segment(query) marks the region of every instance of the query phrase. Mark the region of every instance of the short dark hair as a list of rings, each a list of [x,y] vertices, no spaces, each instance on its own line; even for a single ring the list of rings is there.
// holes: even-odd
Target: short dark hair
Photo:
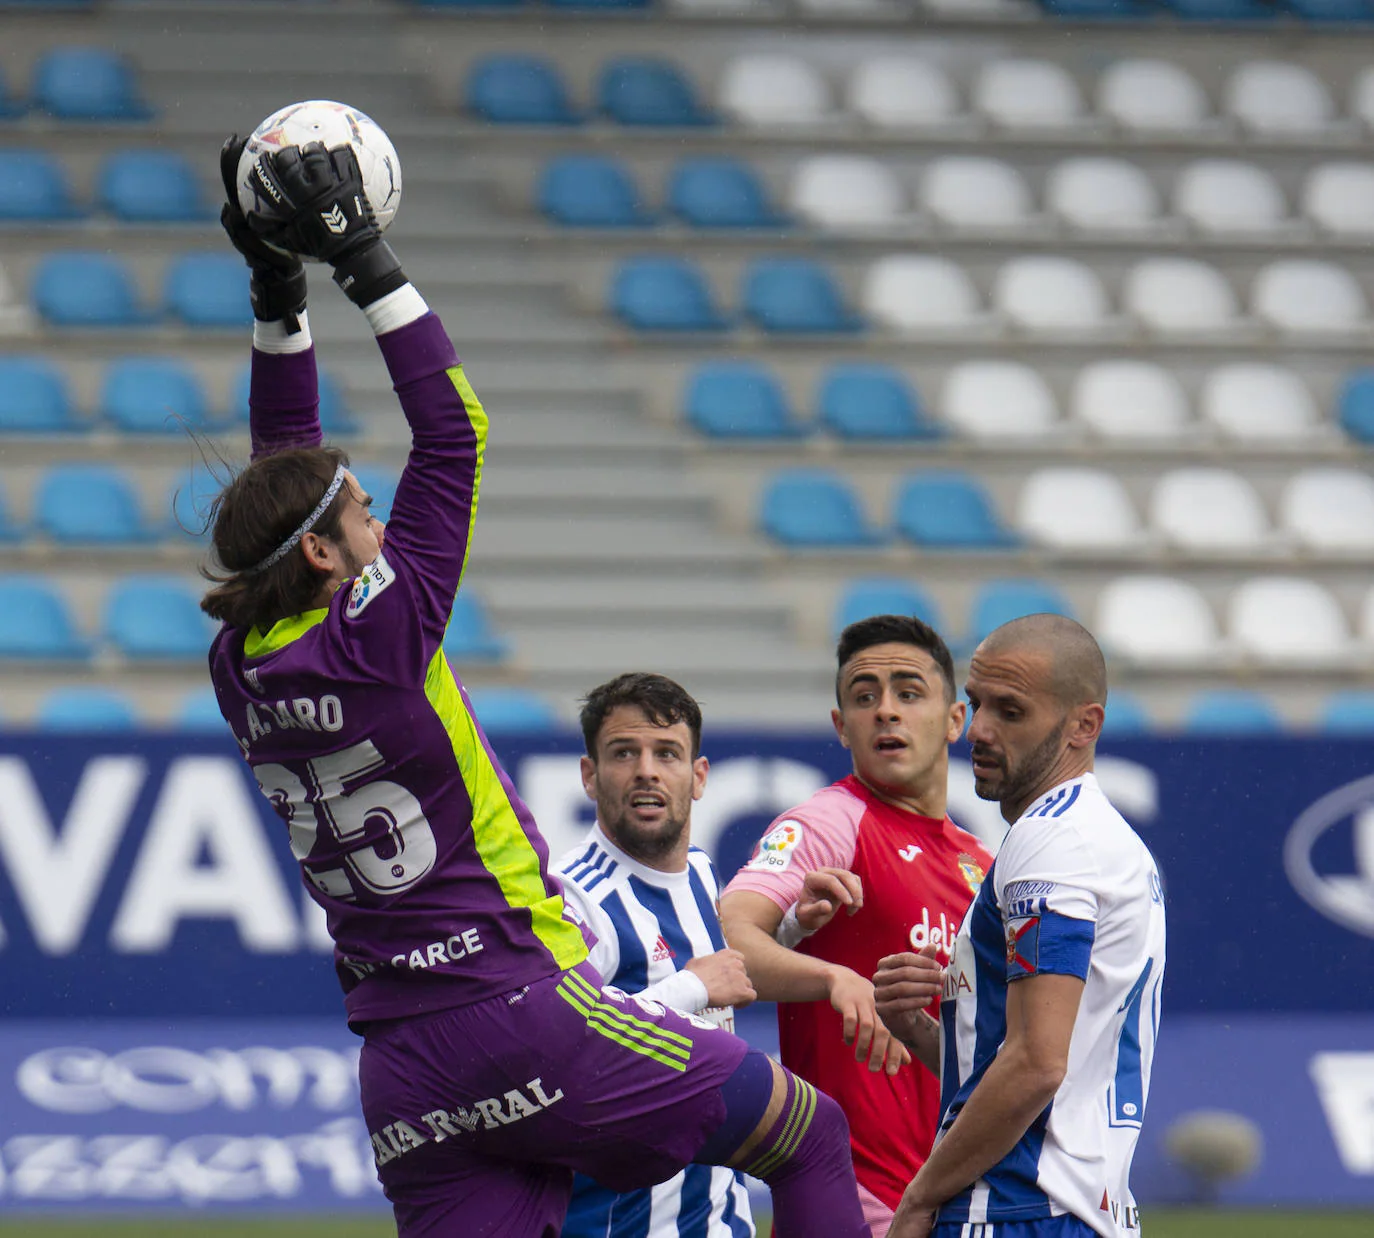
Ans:
[[[602,727],[613,710],[621,706],[632,706],[640,709],[654,726],[666,727],[685,722],[691,732],[693,761],[700,755],[702,716],[698,703],[681,685],[663,675],[646,672],[627,672],[594,688],[583,701],[580,713],[580,723],[588,756],[595,762],[597,755],[596,746]]]
[[[907,644],[928,652],[939,668],[945,683],[946,699],[952,702],[956,695],[953,658],[945,642],[932,627],[914,616],[886,614],[863,619],[849,625],[842,631],[837,644],[836,699],[840,705],[841,674],[846,664],[860,651],[876,645],[890,643]]]

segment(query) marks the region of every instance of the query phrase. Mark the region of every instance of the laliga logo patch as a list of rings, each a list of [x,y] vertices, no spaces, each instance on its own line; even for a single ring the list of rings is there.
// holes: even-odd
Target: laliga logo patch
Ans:
[[[797,821],[783,821],[762,839],[755,855],[745,867],[749,870],[781,872],[789,866],[792,853],[801,842],[803,835],[803,826]]]
[[[1293,824],[1285,844],[1284,859],[1286,874],[1297,893],[1320,914],[1352,931],[1374,938],[1374,776],[1359,779],[1325,795],[1305,810]],[[1353,852],[1353,872],[1348,857]]]
[[[348,618],[356,618],[396,577],[384,556],[379,553],[378,558],[366,566],[353,583],[345,613]]]

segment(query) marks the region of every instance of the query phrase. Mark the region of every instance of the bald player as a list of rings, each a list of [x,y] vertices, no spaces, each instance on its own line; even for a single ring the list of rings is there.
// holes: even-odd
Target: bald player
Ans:
[[[1062,616],[1036,614],[997,628],[975,651],[965,687],[972,714],[968,731],[976,792],[998,802],[1011,829],[961,928],[946,970],[938,1025],[921,1007],[932,961],[910,953],[884,958],[875,977],[876,1008],[895,1036],[942,1076],[940,1127],[932,1154],[907,1188],[890,1229],[891,1238],[951,1238],[972,1233],[1020,1238],[1124,1238],[1139,1232],[1139,1215],[1129,1187],[1129,1168],[1143,1118],[1158,1024],[1165,957],[1165,915],[1157,867],[1147,848],[1102,794],[1092,771],[1106,697],[1106,666],[1096,641],[1084,627]]]

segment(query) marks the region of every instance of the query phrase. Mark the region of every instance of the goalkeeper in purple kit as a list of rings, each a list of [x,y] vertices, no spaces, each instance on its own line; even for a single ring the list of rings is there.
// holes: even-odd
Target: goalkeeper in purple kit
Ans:
[[[493,753],[440,646],[467,559],[483,466],[487,419],[445,332],[378,233],[351,149],[310,145],[263,155],[253,173],[278,211],[272,223],[240,213],[233,180],[243,143],[231,138],[223,150],[226,231],[251,268],[255,323],[250,400],[253,460],[227,484],[214,506],[212,582],[202,606],[222,624],[209,658],[219,705],[255,777],[281,819],[307,889],[326,912],[350,1025],[364,1038],[360,1066],[362,1102],[377,1167],[402,1235],[556,1236],[577,1170],[620,1192],[663,1181],[691,1162],[736,1166],[770,1183],[779,1238],[856,1238],[865,1233],[842,1114],[833,1102],[714,1024],[601,987],[581,931],[566,915],[542,836]],[[342,453],[322,445],[304,272],[297,253],[323,261],[372,326],[413,439],[388,526],[376,520]]]

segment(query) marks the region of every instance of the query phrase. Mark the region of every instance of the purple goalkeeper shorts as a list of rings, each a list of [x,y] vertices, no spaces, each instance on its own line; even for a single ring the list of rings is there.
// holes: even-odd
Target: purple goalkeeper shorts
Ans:
[[[575,1170],[621,1192],[665,1181],[689,1162],[726,1115],[719,1089],[749,1051],[746,1043],[729,1032],[647,1000],[602,989],[596,969],[585,964],[512,993],[414,1019],[374,1026],[366,1032],[360,1063],[362,1105],[384,1191],[392,1203],[401,1238],[501,1235],[505,1238],[552,1238],[561,1230]]]

